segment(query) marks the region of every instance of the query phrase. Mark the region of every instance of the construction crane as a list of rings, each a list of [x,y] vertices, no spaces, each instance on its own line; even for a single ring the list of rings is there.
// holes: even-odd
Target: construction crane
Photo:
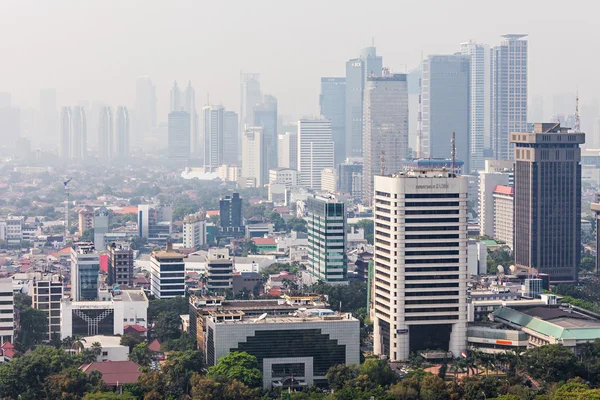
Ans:
[[[72,178],[70,178],[66,177],[64,181],[62,182],[64,186],[65,196],[65,225],[64,242],[66,246],[69,230],[69,197],[69,190],[68,185],[72,180]]]

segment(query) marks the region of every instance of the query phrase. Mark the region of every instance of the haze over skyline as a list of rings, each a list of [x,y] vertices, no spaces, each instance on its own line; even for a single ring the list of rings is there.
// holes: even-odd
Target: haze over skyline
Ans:
[[[600,6],[579,0],[566,3],[558,0],[521,2],[510,0],[492,8],[487,1],[373,1],[366,4],[335,0],[324,2],[313,0],[294,3],[274,0],[218,2],[172,1],[89,1],[56,0],[51,2],[5,0],[0,5],[0,34],[4,39],[0,46],[3,61],[0,65],[0,91],[11,92],[13,105],[38,108],[40,88],[57,88],[57,105],[77,104],[81,100],[133,106],[135,102],[135,81],[140,76],[148,74],[156,86],[159,121],[166,121],[170,89],[175,79],[183,87],[190,79],[196,91],[197,106],[205,105],[208,92],[212,104],[221,103],[233,111],[239,108],[239,70],[261,73],[262,91],[278,97],[280,114],[298,116],[318,113],[319,79],[323,76],[344,76],[345,61],[358,55],[360,48],[370,44],[373,38],[385,65],[400,73],[413,67],[429,54],[451,54],[460,50],[460,43],[470,39],[493,46],[500,42],[502,33],[525,33],[529,35],[529,98],[575,92],[578,86],[582,103],[588,103],[600,93],[600,81],[596,76],[597,56],[594,45],[599,35],[589,34]]]

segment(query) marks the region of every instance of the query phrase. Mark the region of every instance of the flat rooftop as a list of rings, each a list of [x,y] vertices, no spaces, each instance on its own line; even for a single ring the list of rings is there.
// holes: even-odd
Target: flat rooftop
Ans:
[[[291,315],[287,316],[268,316],[259,321],[254,317],[244,317],[240,320],[230,321],[213,321],[217,324],[227,325],[242,324],[250,325],[292,323],[322,322],[329,323],[327,322],[354,321],[358,322],[358,319],[354,318],[351,314],[338,314],[319,316],[307,314],[300,314],[295,316]]]

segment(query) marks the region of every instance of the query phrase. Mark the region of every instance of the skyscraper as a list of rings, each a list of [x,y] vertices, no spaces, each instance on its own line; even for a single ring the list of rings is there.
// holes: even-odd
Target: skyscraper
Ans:
[[[220,209],[220,218],[219,222],[221,231],[226,234],[235,236],[244,235],[244,228],[242,210],[242,200],[239,195],[239,193],[233,193],[232,196],[226,196],[221,198],[219,203]]]
[[[364,123],[363,152],[363,205],[371,205],[373,193],[373,177],[383,169],[387,173],[396,173],[400,168],[402,160],[408,157],[408,94],[406,74],[386,74],[381,77],[368,77],[364,94],[364,112],[363,119]]]
[[[242,145],[242,177],[249,182],[248,186],[260,188],[268,182],[267,153],[266,141],[264,135],[263,127],[249,127],[245,129]]]
[[[125,159],[129,156],[130,148],[130,119],[128,110],[126,106],[119,106],[116,111],[115,128],[115,134],[113,144],[113,158]]]
[[[444,169],[425,169],[389,176],[376,176],[374,183],[374,210],[376,225],[374,241],[375,249],[373,260],[375,268],[371,304],[374,323],[374,354],[388,356],[390,360],[407,360],[410,354],[427,349],[441,349],[458,355],[466,348],[467,320],[467,208],[468,182],[465,177],[458,177]]]
[[[510,143],[509,138],[511,132],[527,132],[527,57],[528,53],[526,35],[520,34],[510,34],[502,36],[504,39],[500,45],[493,48],[492,53],[492,125],[493,129],[492,136],[492,147],[495,158],[501,160],[513,159],[514,154],[513,149],[514,145]]]
[[[347,236],[345,206],[343,201],[316,196],[307,199],[307,215],[306,219],[308,232],[308,271],[316,280],[320,280],[329,284],[347,284],[347,261],[346,246]]]
[[[278,135],[278,166],[283,168],[287,168],[298,169],[298,142],[297,138],[298,138],[297,132],[286,132]]]
[[[180,166],[187,165],[190,155],[190,118],[188,113],[184,111],[175,111],[168,114],[168,154],[169,160],[174,162]]]
[[[267,165],[268,169],[276,168],[277,166],[277,117],[277,100],[274,96],[268,95],[263,95],[263,101],[255,106],[254,111],[254,125],[263,127],[264,139],[265,137],[267,152]]]
[[[71,126],[71,108],[67,106],[61,107],[60,120],[60,125],[59,156],[67,161],[70,157],[70,148]]]
[[[360,56],[346,62],[346,111],[345,115],[346,121],[346,157],[362,157],[363,103],[363,93],[368,76],[380,77],[382,72],[382,57],[376,55],[376,47],[368,47],[361,50]]]
[[[491,52],[489,46],[482,44],[478,44],[471,41],[461,44],[461,53],[468,56],[470,60],[470,122],[469,126],[470,134],[470,146],[469,165],[471,171],[480,171],[484,169],[484,151],[489,145],[492,127],[491,122]]]
[[[47,138],[51,141],[55,141],[59,140],[59,136],[57,132],[59,125],[59,116],[56,103],[56,89],[41,89],[40,94],[40,127],[39,132],[43,138]]]
[[[181,93],[176,81],[175,80],[172,89],[171,87],[170,96],[170,112],[179,111],[184,111],[182,102]]]
[[[71,118],[70,145],[70,158],[73,160],[85,160],[87,153],[87,126],[86,113],[84,107],[80,106],[76,106],[72,108]]]
[[[74,243],[70,251],[71,268],[70,272],[71,276],[71,298],[75,301],[94,300],[98,300],[99,278],[100,263],[98,251],[94,248],[93,243],[85,242]]]
[[[321,171],[326,168],[334,168],[334,164],[333,145],[331,129],[331,121],[323,119],[301,119],[298,123],[298,163],[299,181],[300,185],[312,190],[320,190],[321,186]]]
[[[568,281],[577,281],[580,258],[581,234],[581,151],[579,146],[585,142],[585,134],[572,132],[556,123],[535,123],[533,133],[516,132],[510,135],[510,140],[514,147],[515,170],[514,175],[514,222],[514,256],[516,265],[536,269],[538,273],[549,274],[553,282]]]
[[[204,116],[204,166],[215,168],[223,164],[224,140],[224,116],[225,110],[223,106],[217,105],[208,105],[203,108]]]
[[[241,151],[242,147],[242,142],[245,131],[247,127],[254,126],[254,109],[256,105],[262,101],[262,93],[260,87],[260,73],[246,73],[240,72],[240,116],[238,142],[238,146]]]
[[[148,76],[143,76],[137,79],[136,86],[135,114],[135,133],[132,137],[132,145],[136,146],[141,144],[146,136],[150,136],[152,129],[157,126],[156,109],[156,90],[154,85]]]
[[[229,165],[239,165],[240,161],[239,159],[238,142],[238,114],[232,111],[225,111],[224,116],[223,141],[226,145],[223,146],[223,163]]]
[[[198,138],[199,134],[198,123],[198,115],[195,108],[195,91],[192,86],[190,80],[187,86],[184,91],[181,101],[183,109],[190,114],[190,149],[191,153],[198,153],[203,154],[202,151],[203,147]]]
[[[470,61],[467,55],[457,54],[453,55],[431,55],[423,63],[422,94],[422,151],[420,155],[423,158],[447,158],[451,152],[451,145],[452,133],[455,132],[456,158],[464,161],[464,170],[470,171],[469,163],[470,149],[469,127],[470,89]]]
[[[346,77],[323,77],[321,80],[321,89],[319,102],[320,106],[320,113],[322,117],[331,120],[332,124],[332,134],[334,145],[334,164],[337,165],[343,162],[346,158]]]
[[[113,158],[114,137],[113,128],[113,116],[111,108],[108,106],[101,107],[98,124],[98,156],[101,161],[106,161]]]

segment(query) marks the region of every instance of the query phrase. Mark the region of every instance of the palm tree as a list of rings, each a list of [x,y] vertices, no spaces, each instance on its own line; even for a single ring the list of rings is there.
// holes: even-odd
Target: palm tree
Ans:
[[[63,339],[62,338],[61,344],[65,349],[69,350],[72,348],[73,344],[73,337],[69,336],[68,336]]]
[[[91,350],[96,356],[100,356],[102,353],[102,348],[101,343],[97,342],[93,342],[91,346]]]
[[[79,353],[84,349],[84,345],[83,343],[87,341],[80,335],[75,334],[72,338],[73,342],[71,348],[73,350],[77,353]]]

